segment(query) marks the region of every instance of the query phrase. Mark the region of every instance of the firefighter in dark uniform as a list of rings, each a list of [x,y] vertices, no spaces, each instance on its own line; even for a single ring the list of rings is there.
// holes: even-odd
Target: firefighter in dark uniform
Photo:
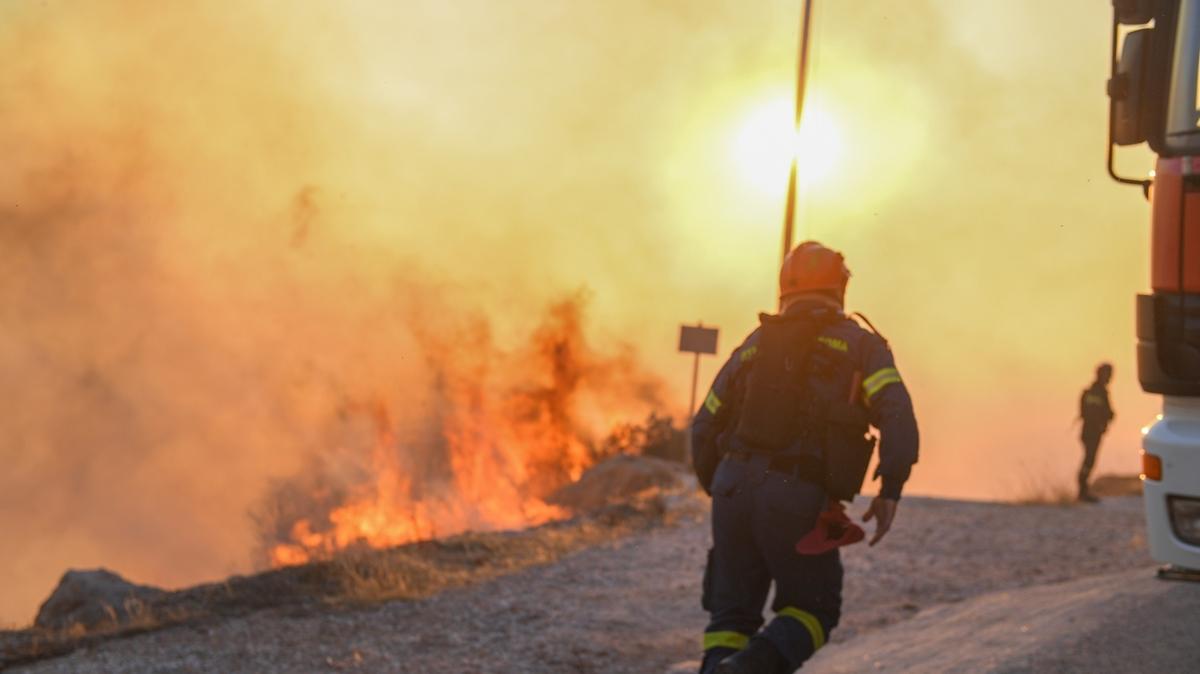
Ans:
[[[1096,458],[1101,439],[1107,429],[1109,423],[1115,416],[1110,404],[1107,387],[1112,378],[1113,370],[1111,364],[1103,363],[1096,368],[1096,380],[1081,394],[1080,405],[1080,417],[1082,421],[1081,439],[1084,449],[1084,456],[1078,477],[1079,501],[1097,503],[1097,498],[1090,493],[1089,480]]]
[[[912,404],[885,339],[843,314],[844,292],[850,275],[841,254],[812,241],[797,246],[785,259],[780,278],[781,314],[760,316],[761,324],[724,364],[692,424],[692,461],[700,483],[712,497],[713,548],[706,567],[702,603],[711,616],[703,637],[704,657],[700,672],[723,674],[793,672],[827,641],[840,616],[843,569],[836,546],[862,538],[863,532],[843,514],[841,500],[850,500],[861,486],[875,445],[868,426],[881,431],[880,462],[874,477],[882,478],[880,491],[862,519],[877,521],[872,546],[889,530],[904,485],[917,458],[918,434]],[[762,612],[772,581],[775,585],[774,617],[765,627]]]

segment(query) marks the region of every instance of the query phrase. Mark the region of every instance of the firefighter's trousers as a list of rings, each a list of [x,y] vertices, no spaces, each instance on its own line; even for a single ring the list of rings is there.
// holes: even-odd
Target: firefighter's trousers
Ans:
[[[1079,492],[1081,497],[1089,493],[1089,479],[1095,463],[1103,434],[1103,431],[1097,432],[1085,428],[1081,436],[1084,452],[1084,457],[1078,475]]]
[[[827,641],[840,616],[843,569],[837,549],[817,556],[800,556],[794,549],[795,543],[810,530],[828,501],[822,486],[768,468],[767,456],[753,456],[746,458],[726,457],[717,468],[712,485],[712,523],[714,544],[705,575],[703,603],[711,618],[704,635],[705,657],[702,672],[710,672],[721,659],[746,646],[751,637],[768,639],[795,670]],[[762,612],[772,581],[775,585],[774,619],[759,632],[764,622]]]

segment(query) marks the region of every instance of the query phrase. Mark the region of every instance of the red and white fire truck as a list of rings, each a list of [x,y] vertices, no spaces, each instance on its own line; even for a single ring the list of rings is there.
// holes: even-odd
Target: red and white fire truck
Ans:
[[[1137,296],[1137,355],[1140,384],[1146,392],[1163,395],[1162,415],[1143,431],[1143,486],[1150,555],[1169,566],[1163,573],[1174,576],[1200,576],[1200,0],[1113,0],[1112,51],[1113,68],[1109,86],[1110,105],[1109,172],[1119,182],[1141,186],[1151,204],[1151,291]],[[1144,179],[1121,176],[1114,166],[1113,147],[1146,143],[1157,156],[1154,172]]]

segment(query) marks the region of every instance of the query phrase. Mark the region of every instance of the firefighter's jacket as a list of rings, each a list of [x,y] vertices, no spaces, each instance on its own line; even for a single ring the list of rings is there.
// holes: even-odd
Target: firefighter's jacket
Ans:
[[[1080,401],[1080,416],[1083,420],[1082,435],[1098,437],[1106,431],[1109,423],[1114,417],[1114,413],[1111,407],[1107,387],[1097,380],[1088,388],[1083,391]]]
[[[879,463],[874,476],[882,479],[880,495],[899,499],[902,487],[918,457],[919,436],[911,399],[896,367],[892,353],[885,340],[829,306],[815,302],[800,302],[788,308],[787,317],[804,312],[822,323],[808,357],[813,360],[807,385],[812,387],[812,395],[850,401],[865,408],[870,425],[880,430]],[[692,462],[701,485],[708,491],[717,465],[724,455],[732,451],[753,453],[753,448],[741,446],[736,431],[741,406],[745,399],[747,375],[754,366],[760,331],[759,327],[738,347],[721,369],[692,423]],[[836,448],[820,448],[820,451],[836,451]]]

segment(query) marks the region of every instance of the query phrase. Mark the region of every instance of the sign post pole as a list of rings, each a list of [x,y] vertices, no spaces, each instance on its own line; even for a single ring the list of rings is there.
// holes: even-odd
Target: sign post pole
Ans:
[[[696,399],[698,383],[698,372],[700,356],[699,352],[694,353],[694,360],[692,376],[691,396],[688,411],[689,414],[694,414],[696,410]]]

